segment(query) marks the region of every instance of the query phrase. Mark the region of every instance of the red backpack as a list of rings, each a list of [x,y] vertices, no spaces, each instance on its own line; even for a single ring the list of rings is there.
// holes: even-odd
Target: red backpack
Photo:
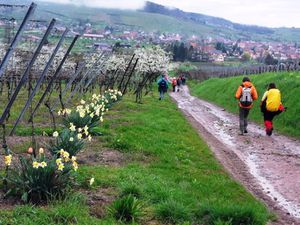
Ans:
[[[172,85],[175,86],[177,85],[177,83],[176,79],[173,79],[172,81]]]

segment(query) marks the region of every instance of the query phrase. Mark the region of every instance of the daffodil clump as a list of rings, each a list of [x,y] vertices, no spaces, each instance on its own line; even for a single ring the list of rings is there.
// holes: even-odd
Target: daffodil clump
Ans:
[[[25,202],[29,202],[38,203],[42,201],[46,201],[53,196],[63,195],[66,188],[72,185],[74,172],[78,170],[78,164],[75,157],[70,155],[68,152],[61,149],[59,158],[50,155],[48,156],[44,153],[44,149],[40,147],[38,154],[35,156],[28,157],[20,156],[20,163],[13,167],[9,167],[6,178],[8,191],[7,193],[18,196]],[[7,156],[7,164],[10,164],[9,159]]]
[[[55,137],[55,139],[50,141],[50,143],[47,147],[47,148],[51,153],[53,155],[59,155],[59,151],[64,148],[69,153],[71,157],[76,155],[77,153],[83,149],[84,145],[84,140],[77,134],[76,130],[71,131],[69,128],[64,128],[60,133],[56,132],[53,133],[53,137]]]
[[[90,102],[83,100],[81,100],[79,105],[73,110],[66,111],[66,109],[59,111],[59,114],[65,115],[65,125],[73,132],[77,132],[79,139],[86,138],[90,140],[95,133],[93,132],[93,128],[98,126],[99,122],[102,123],[104,115],[112,105],[114,103],[120,100],[122,96],[122,92],[115,90],[107,90],[103,95],[99,95],[93,94]]]
[[[57,166],[57,170],[59,171],[63,171],[65,167],[65,164],[69,164],[71,165],[73,170],[76,171],[78,170],[78,166],[77,159],[75,156],[70,156],[69,152],[64,150],[65,149],[60,149],[59,152],[59,158],[56,158],[55,161]],[[42,148],[40,148],[38,157],[34,158],[33,157],[32,167],[35,169],[39,169],[39,168],[43,169],[43,168],[47,167],[48,164],[47,161],[51,161],[53,159],[47,160],[47,159],[44,154],[44,149]]]
[[[60,149],[64,149],[69,152],[70,156],[75,156],[83,147],[85,140],[92,141],[93,136],[98,135],[97,127],[103,122],[103,116],[113,104],[121,99],[122,95],[121,91],[113,90],[107,90],[103,95],[99,95],[93,94],[91,99],[89,101],[81,100],[77,106],[73,109],[67,109],[61,110],[57,113],[64,116],[64,121],[65,129],[59,133],[56,130],[53,134],[53,137],[55,137],[55,141],[50,144],[48,148],[52,154],[59,154]]]
[[[39,149],[37,154],[31,146],[27,151],[30,157],[19,156],[20,163],[13,167],[11,166],[12,162],[12,155],[7,153],[4,157],[4,161],[7,168],[7,175],[5,178],[9,194],[13,194],[21,197],[24,202],[31,202],[38,203],[44,200],[47,201],[50,197],[63,195],[67,187],[72,186],[73,180],[73,175],[79,168],[76,156],[79,151],[83,149],[85,141],[91,141],[93,136],[96,134],[95,129],[99,124],[103,122],[103,117],[113,103],[121,99],[122,95],[119,91],[113,90],[108,90],[102,95],[93,95],[90,101],[81,100],[79,105],[74,109],[67,109],[61,110],[57,113],[64,116],[64,123],[65,127],[61,132],[53,131],[51,142],[47,145],[47,149],[52,154],[46,154],[43,148]],[[89,181],[91,186],[94,181],[94,177]]]

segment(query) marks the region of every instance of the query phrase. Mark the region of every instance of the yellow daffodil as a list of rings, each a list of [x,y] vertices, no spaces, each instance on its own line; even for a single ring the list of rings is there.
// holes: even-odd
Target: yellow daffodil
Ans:
[[[92,139],[91,135],[88,135],[88,141],[91,141]]]
[[[85,115],[85,111],[81,110],[80,112],[79,110],[79,115],[82,119]]]
[[[70,123],[70,125],[69,129],[72,131],[76,131],[76,128],[74,124],[72,123]]]
[[[10,166],[11,164],[12,159],[12,155],[10,153],[8,156],[7,154],[4,158],[5,164],[6,166]]]
[[[90,186],[92,186],[95,180],[93,177],[92,177],[89,182]]]
[[[78,112],[82,110],[84,108],[82,107],[84,106],[80,105],[76,107],[76,111],[78,111]]]
[[[101,115],[100,120],[102,123],[103,121],[103,117]]]
[[[47,163],[43,161],[43,162],[40,163],[40,167],[44,168],[45,167],[47,166]]]
[[[53,137],[58,137],[59,134],[56,130],[53,134]]]
[[[82,134],[80,132],[78,135],[77,133],[77,137],[80,141],[82,137]]]
[[[95,114],[97,116],[101,115],[100,114],[100,109],[98,109],[100,108],[96,109]]]
[[[59,171],[63,171],[64,167],[64,164],[62,163],[58,165],[58,169]]]
[[[81,100],[80,102],[83,106],[86,102],[84,100]]]
[[[35,169],[39,168],[40,164],[36,161],[35,160],[32,164],[33,168],[37,168]]]
[[[69,141],[72,142],[74,141],[74,138],[72,137],[70,137]]]
[[[65,109],[65,113],[68,115],[73,111],[70,109]]]
[[[65,149],[60,149],[59,153],[61,154],[59,155],[63,155],[65,151],[63,150]]]
[[[56,160],[56,164],[58,165],[62,164],[62,160],[63,159],[59,158],[57,159]]]
[[[77,171],[78,167],[78,164],[75,160],[72,164],[74,171]]]
[[[72,162],[76,161],[77,160],[76,156],[72,156],[71,158]]]
[[[39,148],[39,154],[44,154],[44,149],[43,148]]]
[[[63,156],[65,158],[69,158],[69,153],[66,151],[64,151]]]

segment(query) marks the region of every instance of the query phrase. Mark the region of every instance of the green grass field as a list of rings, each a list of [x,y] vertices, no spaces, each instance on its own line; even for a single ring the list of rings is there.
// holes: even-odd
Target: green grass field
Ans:
[[[263,123],[263,118],[259,106],[260,100],[267,87],[270,82],[275,82],[282,95],[282,101],[285,106],[288,107],[287,111],[276,117],[275,116],[274,123],[275,129],[281,133],[296,137],[300,137],[300,116],[299,112],[300,104],[299,100],[300,92],[299,85],[300,87],[300,72],[284,72],[280,73],[268,73],[257,75],[253,75],[249,76],[258,91],[259,97],[250,113],[249,118],[254,121],[261,124]],[[234,97],[237,87],[241,84],[242,76],[238,77],[233,77],[221,79],[210,79],[202,83],[191,83],[191,93],[196,96],[214,103],[222,107],[231,112],[238,113],[238,106],[237,101]]]
[[[144,97],[144,104],[135,104],[133,98],[128,96],[114,106],[110,112],[106,115],[102,130],[103,135],[95,138],[86,151],[100,152],[107,148],[117,150],[124,156],[124,162],[116,166],[104,165],[100,163],[95,165],[80,165],[76,193],[72,193],[66,200],[56,201],[42,207],[27,205],[19,206],[12,209],[0,209],[0,224],[121,224],[106,213],[106,206],[93,206],[93,210],[104,211],[104,216],[97,218],[89,214],[91,209],[86,200],[85,192],[97,193],[103,189],[116,198],[124,193],[138,193],[138,201],[142,202],[142,215],[136,224],[249,224],[257,225],[266,224],[269,219],[273,217],[262,203],[257,200],[239,184],[231,179],[221,166],[217,162],[208,147],[183,116],[169,97],[162,101],[158,101],[158,95]],[[95,184],[92,188],[88,187],[87,182],[91,177],[95,177]]]

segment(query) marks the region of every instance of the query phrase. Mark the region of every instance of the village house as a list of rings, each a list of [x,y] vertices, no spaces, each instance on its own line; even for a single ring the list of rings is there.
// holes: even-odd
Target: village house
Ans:
[[[92,34],[84,33],[82,36],[82,38],[87,39],[97,40],[98,39],[103,39],[104,37],[104,35],[100,34]]]

